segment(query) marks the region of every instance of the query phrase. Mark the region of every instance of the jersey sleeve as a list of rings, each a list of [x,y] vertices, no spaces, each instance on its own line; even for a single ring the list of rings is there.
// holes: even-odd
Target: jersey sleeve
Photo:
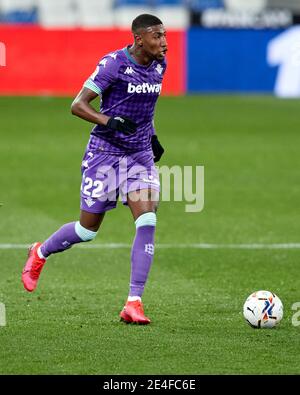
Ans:
[[[118,77],[118,73],[119,65],[116,59],[115,54],[109,54],[101,59],[92,75],[85,81],[84,86],[90,89],[99,95],[103,93],[110,86],[116,81]]]

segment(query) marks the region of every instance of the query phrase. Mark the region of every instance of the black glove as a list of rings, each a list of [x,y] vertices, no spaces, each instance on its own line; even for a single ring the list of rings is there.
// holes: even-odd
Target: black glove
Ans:
[[[164,149],[161,145],[156,135],[152,135],[151,139],[152,149],[154,156],[154,162],[158,162],[163,154],[164,153]]]
[[[110,129],[122,132],[125,134],[130,135],[135,133],[137,128],[137,124],[129,119],[125,117],[124,117],[117,116],[109,118],[109,119],[106,126]]]

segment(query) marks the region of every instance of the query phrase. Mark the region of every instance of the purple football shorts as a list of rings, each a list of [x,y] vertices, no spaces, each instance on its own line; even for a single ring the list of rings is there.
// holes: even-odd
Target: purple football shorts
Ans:
[[[81,169],[82,173],[81,196],[81,210],[93,213],[101,213],[115,208],[118,200],[122,200],[123,204],[127,205],[127,194],[130,192],[145,189],[152,189],[160,191],[160,185],[158,172],[154,164],[152,150],[143,151],[126,155],[119,155],[102,152],[98,149],[91,149],[88,147],[83,158]]]

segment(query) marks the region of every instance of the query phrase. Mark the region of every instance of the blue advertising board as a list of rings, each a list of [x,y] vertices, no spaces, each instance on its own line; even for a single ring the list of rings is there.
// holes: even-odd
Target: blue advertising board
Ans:
[[[268,64],[267,54],[268,46],[273,38],[281,34],[285,30],[279,29],[274,30],[220,29],[191,28],[187,33],[187,89],[189,93],[198,92],[235,92],[270,93],[274,91],[274,87],[278,70],[278,66],[273,66]]]

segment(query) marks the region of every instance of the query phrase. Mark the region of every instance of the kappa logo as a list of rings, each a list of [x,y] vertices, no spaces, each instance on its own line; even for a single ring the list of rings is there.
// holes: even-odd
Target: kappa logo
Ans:
[[[88,168],[89,167],[88,160],[93,158],[94,154],[90,152],[86,155],[90,158],[88,159],[83,161],[82,163],[82,167]]]
[[[107,59],[102,59],[99,64],[100,65],[101,65],[105,68],[107,61]]]
[[[155,69],[160,75],[161,75],[163,71],[163,68],[159,63]]]
[[[82,162],[82,167],[86,168],[87,169],[89,167],[88,162],[88,160],[86,160]]]
[[[131,74],[135,73],[135,72],[132,67],[127,67],[124,73],[125,74],[131,75]]]
[[[84,199],[88,207],[92,207],[96,202],[90,197],[86,198],[88,199]]]
[[[153,84],[145,83],[145,82],[142,84],[135,85],[131,83],[128,83],[128,87],[127,92],[130,93],[139,93],[137,94],[144,93],[156,93],[160,94],[162,84]]]
[[[67,241],[63,241],[65,242],[62,242],[62,245],[66,248],[71,245],[71,243]]]
[[[109,56],[115,60],[116,60],[117,54],[118,53],[110,53]]]

